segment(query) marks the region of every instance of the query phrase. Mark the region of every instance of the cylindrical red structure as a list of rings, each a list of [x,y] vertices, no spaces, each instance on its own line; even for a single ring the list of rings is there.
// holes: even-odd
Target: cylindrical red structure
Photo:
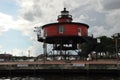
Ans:
[[[69,23],[66,22],[62,23],[55,23],[49,24],[42,26],[43,30],[46,31],[46,37],[50,37],[61,36],[87,36],[88,34],[88,25],[81,23],[75,23],[73,22]]]

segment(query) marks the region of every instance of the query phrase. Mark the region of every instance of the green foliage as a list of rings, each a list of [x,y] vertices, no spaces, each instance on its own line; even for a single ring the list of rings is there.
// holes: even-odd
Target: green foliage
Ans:
[[[101,43],[96,47],[95,51],[98,52],[102,52],[107,53],[105,52],[114,53],[115,51],[115,39],[112,37],[103,36],[99,37],[101,41]],[[118,37],[118,50],[120,47],[120,39]]]

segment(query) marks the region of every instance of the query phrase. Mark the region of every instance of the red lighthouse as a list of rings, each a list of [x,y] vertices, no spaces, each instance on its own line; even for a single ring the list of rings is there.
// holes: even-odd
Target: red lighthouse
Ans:
[[[94,38],[88,36],[88,30],[89,26],[88,25],[83,23],[73,22],[71,21],[73,20],[71,14],[70,16],[69,11],[65,10],[67,9],[65,7],[63,11],[61,11],[61,15],[59,15],[57,20],[59,21],[57,23],[53,23],[47,24],[42,26],[43,36],[40,35],[42,34],[38,34],[38,40],[39,42],[43,42],[44,54],[47,60],[47,57],[52,57],[54,58],[59,56],[60,57],[62,58],[60,59],[66,59],[69,55],[70,57],[69,51],[71,50],[75,51],[73,50],[76,50],[78,54],[81,51],[80,46],[81,44],[85,42],[90,43],[88,42]],[[47,44],[51,44],[52,46],[51,53],[47,52]]]

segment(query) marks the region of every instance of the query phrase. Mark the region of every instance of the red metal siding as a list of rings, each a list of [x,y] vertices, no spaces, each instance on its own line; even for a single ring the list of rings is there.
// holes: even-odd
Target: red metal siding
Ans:
[[[77,36],[78,34],[78,28],[82,29],[81,30],[81,32],[82,36],[86,36],[87,34],[87,27],[86,27],[83,25],[67,24],[65,24],[63,25],[50,25],[44,28],[45,31],[46,29],[47,35],[47,36],[51,36],[49,37],[54,36]],[[63,33],[59,33],[58,31],[58,27],[60,26],[64,26],[65,28],[64,32]]]
[[[56,36],[57,30],[56,32],[57,28],[55,25],[53,26],[53,25],[45,28],[47,32],[47,36]]]

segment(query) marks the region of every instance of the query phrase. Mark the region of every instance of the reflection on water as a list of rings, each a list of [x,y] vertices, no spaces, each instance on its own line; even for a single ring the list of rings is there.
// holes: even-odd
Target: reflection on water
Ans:
[[[104,75],[67,75],[63,74],[65,75],[44,75],[30,76],[16,76],[18,77],[14,76],[9,76],[5,77],[1,76],[0,79],[1,80],[120,80],[120,76],[116,75],[106,75],[108,76]]]

